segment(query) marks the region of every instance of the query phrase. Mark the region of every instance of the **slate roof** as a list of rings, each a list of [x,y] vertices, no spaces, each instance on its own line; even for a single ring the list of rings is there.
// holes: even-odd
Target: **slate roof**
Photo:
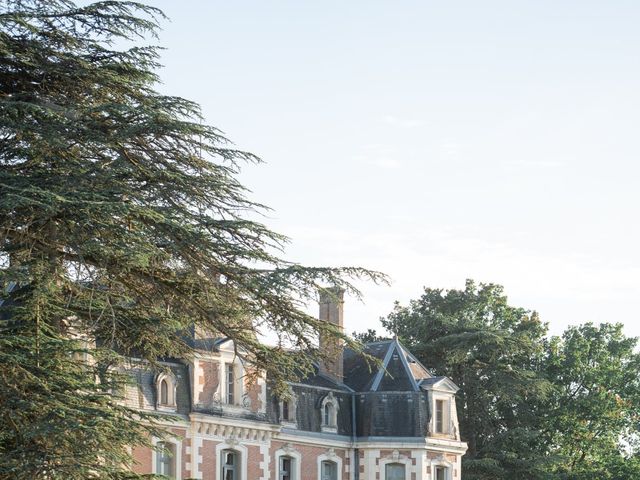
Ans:
[[[294,388],[297,398],[297,429],[318,432],[321,428],[319,403],[328,393],[320,387],[343,391],[335,394],[340,405],[337,432],[343,435],[354,435],[362,438],[385,437],[419,437],[427,435],[430,416],[427,393],[422,387],[436,384],[447,377],[435,377],[395,338],[366,344],[361,353],[348,348],[343,351],[343,383],[317,372],[301,381]]]
[[[396,339],[367,343],[362,353],[356,352],[351,349],[345,349],[344,356],[344,383],[356,392],[379,391],[418,391],[420,382],[433,377],[426,368]]]

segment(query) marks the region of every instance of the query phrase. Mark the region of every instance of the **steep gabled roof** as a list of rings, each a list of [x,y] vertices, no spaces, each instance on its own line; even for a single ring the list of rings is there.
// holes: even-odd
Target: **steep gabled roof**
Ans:
[[[356,391],[418,391],[420,381],[431,377],[427,369],[396,339],[367,343],[364,349],[364,355],[349,349],[345,350],[344,363],[344,383]],[[380,365],[366,358],[366,354],[378,360]]]

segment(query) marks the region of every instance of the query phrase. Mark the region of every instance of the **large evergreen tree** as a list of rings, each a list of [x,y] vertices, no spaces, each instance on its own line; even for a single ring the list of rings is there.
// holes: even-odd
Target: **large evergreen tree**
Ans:
[[[156,32],[162,12],[134,2],[105,1],[82,7],[66,0],[19,0],[0,2],[0,241],[2,298],[0,332],[0,479],[49,479],[128,478],[130,465],[127,447],[156,433],[152,418],[143,418],[119,404],[114,394],[125,379],[116,373],[123,356],[133,354],[154,363],[160,357],[190,355],[189,332],[196,330],[232,338],[243,352],[278,381],[310,366],[308,357],[295,358],[284,351],[286,345],[313,352],[317,330],[328,328],[304,312],[304,302],[314,298],[318,285],[335,285],[355,291],[345,278],[362,275],[380,277],[357,268],[332,269],[304,268],[278,258],[285,238],[250,219],[263,207],[249,200],[236,176],[239,163],[257,160],[253,155],[232,148],[218,130],[203,123],[196,103],[156,92],[158,50],[133,44]],[[274,330],[284,342],[277,349],[262,345],[258,333]]]

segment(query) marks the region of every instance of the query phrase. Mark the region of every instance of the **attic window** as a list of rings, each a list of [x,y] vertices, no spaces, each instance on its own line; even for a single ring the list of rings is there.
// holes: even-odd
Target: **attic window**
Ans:
[[[160,410],[166,410],[175,411],[176,407],[176,390],[177,382],[175,377],[172,372],[162,372],[156,378],[156,407]]]
[[[290,427],[295,427],[296,417],[296,396],[291,388],[289,388],[289,394],[287,398],[282,398],[279,403],[280,409],[280,423],[286,423]]]
[[[440,434],[444,434],[449,433],[448,425],[449,423],[449,402],[444,399],[435,399],[435,415],[434,422],[435,422],[434,429],[435,433]]]
[[[332,391],[323,400],[321,404],[321,430],[324,431],[335,433],[337,432],[337,419],[338,403]]]

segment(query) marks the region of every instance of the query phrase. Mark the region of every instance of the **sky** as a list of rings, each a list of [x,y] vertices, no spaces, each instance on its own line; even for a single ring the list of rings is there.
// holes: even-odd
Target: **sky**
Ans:
[[[152,0],[169,17],[156,43],[166,48],[162,54],[161,91],[199,102],[207,122],[220,128],[239,148],[253,152],[266,163],[244,167],[239,179],[252,190],[251,198],[274,209],[263,220],[271,228],[290,237],[285,258],[310,266],[359,265],[389,274],[391,286],[361,285],[365,301],[348,298],[345,304],[345,327],[348,332],[380,328],[379,317],[389,314],[396,300],[403,304],[420,295],[423,288],[463,288],[466,278],[503,285],[512,305],[538,311],[553,335],[582,322],[623,322],[628,335],[639,336],[640,278],[640,142],[640,2],[632,0],[377,1],[183,1]]]

